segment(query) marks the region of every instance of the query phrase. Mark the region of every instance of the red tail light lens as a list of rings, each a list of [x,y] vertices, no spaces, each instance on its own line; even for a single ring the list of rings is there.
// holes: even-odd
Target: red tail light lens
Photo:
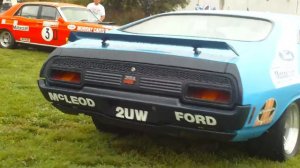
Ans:
[[[210,88],[205,88],[189,87],[187,91],[187,97],[190,98],[199,100],[203,101],[219,103],[225,104],[229,104],[231,101],[231,92],[223,90],[212,89]]]
[[[81,82],[81,73],[77,72],[65,71],[57,70],[53,70],[51,73],[51,77],[50,75],[51,80],[59,81],[64,82],[72,83],[76,84],[80,84]]]

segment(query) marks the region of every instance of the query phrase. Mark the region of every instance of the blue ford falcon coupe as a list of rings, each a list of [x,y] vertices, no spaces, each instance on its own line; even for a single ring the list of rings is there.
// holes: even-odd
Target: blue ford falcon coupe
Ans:
[[[216,11],[204,12],[180,12],[166,13],[153,16],[134,22],[104,34],[80,32],[72,33],[69,39],[69,43],[53,51],[41,70],[40,78],[38,82],[41,91],[46,99],[62,112],[74,114],[83,113],[91,116],[95,125],[99,130],[120,132],[126,130],[134,130],[149,131],[169,135],[199,137],[238,142],[245,141],[250,152],[275,160],[283,161],[292,157],[298,152],[299,140],[300,78],[300,17],[294,16],[267,13]]]

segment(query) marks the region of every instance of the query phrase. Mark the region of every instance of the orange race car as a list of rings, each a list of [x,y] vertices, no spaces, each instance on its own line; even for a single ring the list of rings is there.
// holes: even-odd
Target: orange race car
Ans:
[[[103,25],[92,12],[83,6],[65,3],[45,2],[31,2],[29,3],[18,3],[5,12],[0,15],[0,47],[5,48],[13,48],[18,43],[22,43],[46,46],[54,47],[63,45],[67,43],[70,32],[75,31],[89,32],[102,33],[114,28],[110,25]]]

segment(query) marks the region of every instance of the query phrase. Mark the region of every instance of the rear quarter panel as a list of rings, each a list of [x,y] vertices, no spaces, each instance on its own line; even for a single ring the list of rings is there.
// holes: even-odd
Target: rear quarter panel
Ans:
[[[252,105],[252,113],[248,118],[247,122],[242,130],[238,131],[238,135],[235,139],[235,141],[245,140],[251,137],[256,137],[262,134],[274,124],[282,115],[289,104],[300,98],[300,74],[299,67],[300,63],[299,56],[299,28],[297,21],[293,22],[290,20],[283,20],[279,23],[275,23],[272,32],[266,40],[246,45],[241,45],[239,48],[240,55],[247,58],[240,58],[236,63],[240,72],[243,86],[243,104],[248,104]],[[271,114],[266,111],[274,109]]]

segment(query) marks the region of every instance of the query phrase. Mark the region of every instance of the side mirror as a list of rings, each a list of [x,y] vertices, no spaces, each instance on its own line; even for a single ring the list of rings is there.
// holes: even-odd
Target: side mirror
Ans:
[[[64,23],[65,23],[64,19],[61,17],[59,17],[58,20],[58,22],[63,24]]]

